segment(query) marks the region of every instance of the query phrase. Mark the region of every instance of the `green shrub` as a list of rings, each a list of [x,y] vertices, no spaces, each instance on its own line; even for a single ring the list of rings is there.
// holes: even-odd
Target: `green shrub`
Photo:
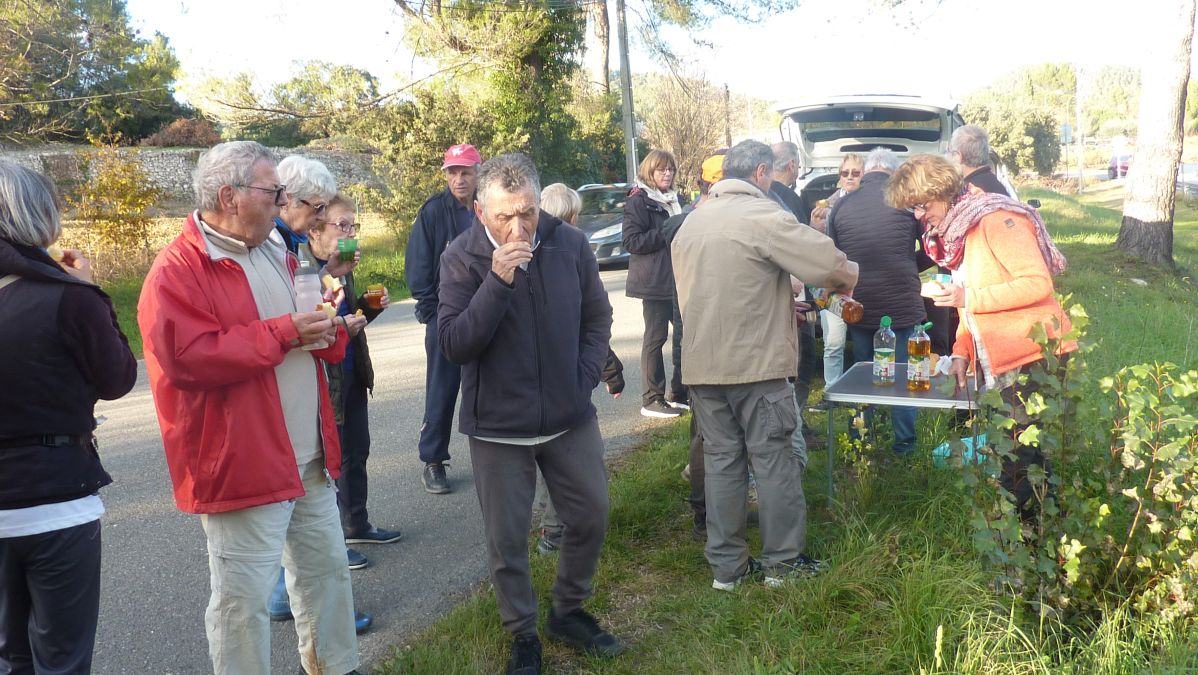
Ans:
[[[1198,547],[1193,543],[1198,526],[1198,370],[1184,370],[1167,363],[1128,366],[1100,381],[1102,404],[1083,406],[1083,394],[1092,384],[1084,360],[1093,347],[1083,339],[1088,317],[1080,306],[1069,307],[1074,329],[1060,339],[1049,339],[1041,326],[1032,335],[1042,347],[1046,366],[1030,374],[1039,390],[1008,406],[996,392],[987,392],[979,401],[992,412],[983,426],[991,442],[987,460],[962,474],[965,486],[974,499],[974,544],[996,573],[997,580],[1023,598],[1031,609],[1079,627],[1124,605],[1138,615],[1164,625],[1198,616],[1193,589],[1198,578]],[[1017,442],[1039,448],[1052,472],[1034,464],[1028,472],[1038,510],[1021,520],[1013,498],[998,482],[1003,459],[1014,459],[1016,418],[1030,420]],[[1079,339],[1079,347],[1064,364],[1054,355],[1062,340]]]
[[[163,192],[153,185],[148,175],[136,160],[110,146],[103,148],[86,162],[88,179],[81,185],[77,194],[68,201],[76,211],[76,218],[86,222],[98,233],[101,240],[119,250],[139,249],[146,252],[149,247],[149,229],[152,221],[148,210],[161,199]]]

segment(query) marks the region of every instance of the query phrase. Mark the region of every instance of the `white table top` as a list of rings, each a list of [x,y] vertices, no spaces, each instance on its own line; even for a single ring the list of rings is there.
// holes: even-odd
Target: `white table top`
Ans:
[[[907,386],[907,370],[905,362],[896,364],[896,375],[894,384],[889,386],[878,386],[873,383],[873,362],[857,362],[834,383],[825,389],[824,398],[830,402],[842,404],[858,404],[949,409],[977,409],[975,384],[970,378],[968,392],[964,389],[955,393],[952,381],[947,375],[933,376],[931,390],[922,392],[908,391]]]

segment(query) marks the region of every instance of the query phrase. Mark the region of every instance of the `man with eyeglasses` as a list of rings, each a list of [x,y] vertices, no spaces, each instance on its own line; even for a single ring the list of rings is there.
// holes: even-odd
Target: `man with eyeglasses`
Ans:
[[[334,484],[341,471],[341,448],[324,367],[343,361],[349,334],[322,311],[296,311],[292,280],[297,264],[274,225],[287,189],[271,152],[256,142],[241,141],[216,145],[201,156],[194,175],[197,209],[188,217],[181,234],[159,254],[144,283],[137,311],[148,371],[177,508],[198,515],[207,540],[211,593],[204,621],[215,673],[270,673],[270,628],[266,602],[281,562],[287,570],[302,666],[307,673],[351,673],[358,667],[352,593]],[[323,341],[330,346],[308,352],[302,347]]]
[[[413,224],[405,256],[405,269],[407,284],[416,302],[415,317],[425,328],[426,374],[425,409],[418,444],[420,459],[425,465],[421,478],[425,490],[432,494],[446,494],[452,492],[445,469],[450,457],[448,448],[452,432],[452,420],[461,382],[460,367],[448,360],[442,352],[437,332],[437,314],[441,256],[451,242],[473,226],[478,171],[482,161],[478,150],[468,143],[449,147],[444,155],[442,170],[448,187],[431,197],[422,205]]]

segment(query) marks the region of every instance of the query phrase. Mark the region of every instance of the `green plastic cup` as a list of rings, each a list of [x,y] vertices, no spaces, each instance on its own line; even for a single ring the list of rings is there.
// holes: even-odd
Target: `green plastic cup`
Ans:
[[[353,260],[358,247],[358,240],[353,238],[348,238],[344,239],[339,239],[337,243],[337,248],[339,255],[339,260],[343,262],[348,262]]]

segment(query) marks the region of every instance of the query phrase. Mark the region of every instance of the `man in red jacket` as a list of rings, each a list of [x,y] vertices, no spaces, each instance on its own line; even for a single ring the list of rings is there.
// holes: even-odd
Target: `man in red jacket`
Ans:
[[[325,313],[295,307],[292,279],[297,263],[272,225],[287,187],[279,184],[274,155],[256,142],[230,142],[213,147],[200,158],[194,177],[198,209],[189,216],[180,235],[159,254],[143,286],[138,308],[147,366],[178,508],[199,515],[208,542],[211,592],[205,623],[215,673],[270,673],[267,601],[281,558],[293,604],[302,665],[308,673],[348,673],[358,666],[351,588],[333,481],[341,471],[340,445],[321,362],[340,363],[347,343],[346,322],[365,320],[348,316],[334,325]],[[303,347],[323,340],[331,346],[313,352]]]

